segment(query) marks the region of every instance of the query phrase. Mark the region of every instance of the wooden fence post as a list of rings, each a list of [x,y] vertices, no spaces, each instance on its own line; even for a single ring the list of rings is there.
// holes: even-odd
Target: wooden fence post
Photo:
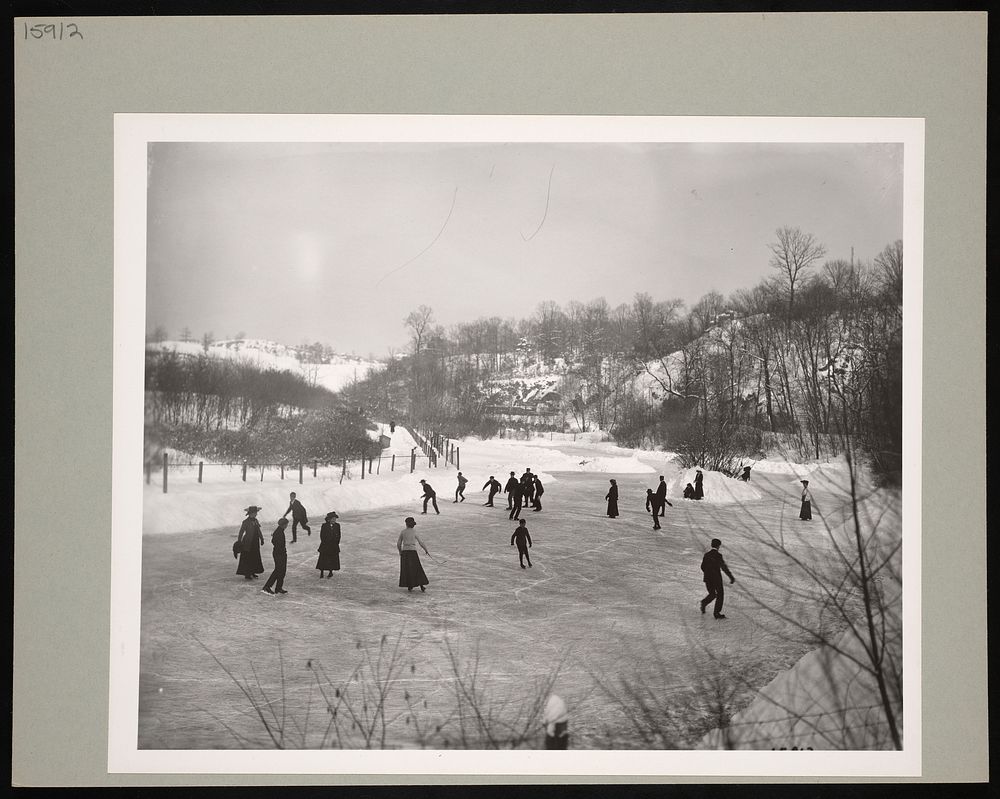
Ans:
[[[346,455],[343,460],[342,472],[341,479],[341,483],[343,479],[343,478],[346,474],[347,460]]]
[[[285,472],[284,464],[282,463],[280,467],[280,479],[283,480],[285,476],[284,472]]]
[[[318,460],[314,460],[313,474],[314,478],[317,477],[318,464]]]
[[[299,467],[299,481],[300,485],[303,484],[303,464],[300,460]]]
[[[261,467],[261,471],[260,482],[263,482],[265,466],[262,463]]]
[[[203,482],[203,461],[199,461],[198,478],[198,482],[199,484]]]
[[[411,449],[411,456],[410,473],[413,473],[415,471],[416,459],[416,447]]]
[[[248,465],[246,461],[244,461],[242,467],[242,482],[246,482],[247,471],[247,467]]]
[[[364,480],[365,478],[365,457],[362,453],[360,460],[361,470],[361,479]]]
[[[376,467],[376,475],[380,474],[380,466],[382,458],[382,454],[380,450]]]
[[[455,465],[457,469],[460,469],[460,448],[456,446],[455,453]]]
[[[391,471],[394,472],[395,459],[396,457],[395,453],[392,454],[391,465]]]
[[[163,454],[163,486],[162,491],[166,494],[168,490],[168,455],[165,451]]]

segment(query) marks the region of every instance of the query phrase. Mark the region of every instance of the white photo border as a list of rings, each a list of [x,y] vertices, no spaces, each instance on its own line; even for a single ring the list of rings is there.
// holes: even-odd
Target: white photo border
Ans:
[[[923,118],[410,115],[213,114],[126,114],[114,116],[114,315],[111,611],[108,773],[380,775],[392,783],[392,775],[619,776],[849,777],[853,778],[914,777],[921,775],[921,497],[924,163],[924,122]],[[266,750],[147,750],[138,748],[138,715],[140,624],[142,517],[143,391],[146,267],[147,145],[152,142],[328,142],[733,143],[902,143],[904,150],[904,247],[907,265],[903,291],[903,662],[904,748],[899,752],[760,751],[515,751],[507,752],[395,750],[388,752],[349,750],[270,751]]]

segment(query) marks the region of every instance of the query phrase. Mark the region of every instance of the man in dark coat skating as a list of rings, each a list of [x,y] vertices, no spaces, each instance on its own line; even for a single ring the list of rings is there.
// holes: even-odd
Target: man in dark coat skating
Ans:
[[[520,483],[517,483],[511,490],[509,495],[511,499],[512,504],[509,516],[509,519],[519,519],[523,500],[522,491]]]
[[[422,479],[421,478],[420,483],[424,491],[422,496],[423,502],[423,507],[422,514],[426,514],[428,502],[431,502],[436,514],[440,513],[436,500],[436,493],[429,483]]]
[[[484,485],[481,490],[485,490],[488,486],[490,490],[487,501],[484,506],[494,507],[494,497],[502,488],[501,484],[497,481],[493,475],[490,475],[489,480]]]
[[[284,519],[290,512],[292,515],[292,539],[291,544],[297,542],[296,527],[300,525],[311,536],[311,530],[308,524],[306,509],[296,497],[296,492],[290,492],[290,503],[288,508],[282,516]]]
[[[513,503],[512,493],[520,485],[515,475],[515,472],[511,471],[510,476],[505,485],[504,490],[508,497],[508,510],[512,509]]]
[[[286,575],[287,565],[287,555],[285,534],[284,530],[288,523],[287,518],[283,517],[277,521],[277,527],[272,534],[273,556],[274,568],[261,590],[269,595],[289,593],[283,588],[283,582]]]
[[[659,483],[656,490],[653,494],[651,503],[654,526],[653,530],[662,529],[658,519],[665,514],[665,505],[673,506],[666,497],[667,487],[664,476],[660,474],[659,479]]]
[[[724,599],[724,587],[722,577],[723,572],[729,577],[731,585],[735,580],[719,551],[722,541],[714,537],[711,541],[711,548],[703,557],[701,565],[704,581],[708,590],[708,595],[700,601],[701,613],[705,613],[706,606],[714,599],[715,603],[713,614],[716,619],[722,619],[726,618],[722,611]]]
[[[541,481],[536,474],[533,481],[534,492],[533,505],[533,511],[538,512],[542,510],[541,497],[544,492],[544,488]]]

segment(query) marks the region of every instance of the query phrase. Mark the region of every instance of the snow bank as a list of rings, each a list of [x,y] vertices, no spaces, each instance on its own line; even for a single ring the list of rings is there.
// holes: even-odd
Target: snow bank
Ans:
[[[791,668],[778,673],[745,709],[733,715],[728,727],[709,732],[697,748],[732,749],[792,748],[822,750],[868,750],[893,749],[893,744],[874,674],[858,665],[871,662],[855,631],[848,628],[830,643],[802,656]],[[877,523],[882,549],[877,558],[889,557],[891,564],[878,584],[886,611],[885,618],[876,618],[876,628],[885,631],[883,642],[889,656],[885,663],[902,663],[901,651],[900,582],[894,575],[900,575],[900,551],[896,546],[902,529],[898,495],[878,491],[858,505],[863,526],[871,530]],[[890,669],[888,683],[890,700],[898,723],[902,722],[901,698]],[[853,524],[849,521],[830,534],[842,540],[852,535]],[[863,631],[863,622],[859,618],[854,624]]]
[[[613,473],[648,473],[655,470],[639,460],[634,450],[616,448],[620,455],[592,454],[585,452],[565,452],[553,445],[559,443],[542,439],[523,441],[513,441],[501,439],[480,439],[470,437],[457,442],[460,449],[462,468],[477,468],[496,474],[498,469],[504,475],[513,469],[519,476],[525,468],[531,468],[534,473],[542,470],[553,472],[565,471]],[[567,448],[582,449],[578,440],[575,445],[566,441]]]
[[[704,496],[702,502],[721,504],[743,503],[761,499],[763,495],[750,483],[738,480],[718,471],[703,470],[703,482]],[[690,468],[683,472],[677,477],[668,482],[668,496],[675,498],[682,498],[684,488],[688,482],[694,485],[696,469]]]

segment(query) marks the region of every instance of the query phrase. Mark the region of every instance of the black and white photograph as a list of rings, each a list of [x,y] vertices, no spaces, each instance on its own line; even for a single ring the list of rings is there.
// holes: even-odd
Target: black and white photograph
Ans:
[[[115,770],[347,773],[362,771],[553,773],[900,775],[920,773],[920,458],[923,124],[913,119],[838,118],[318,116],[118,114],[115,120],[115,432],[110,756]]]

